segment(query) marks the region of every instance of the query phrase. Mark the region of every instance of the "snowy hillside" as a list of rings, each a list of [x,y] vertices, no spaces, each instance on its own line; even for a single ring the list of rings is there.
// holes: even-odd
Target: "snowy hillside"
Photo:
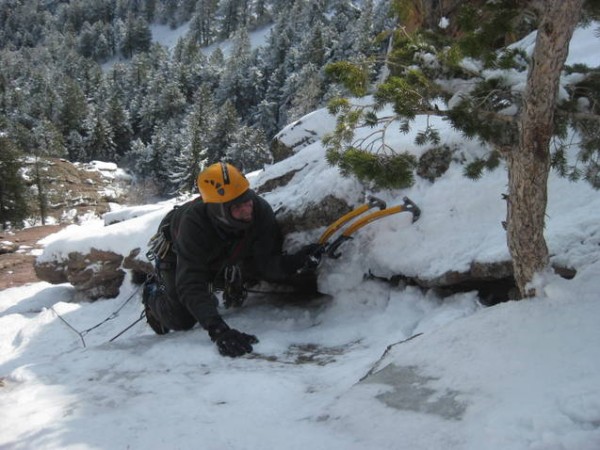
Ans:
[[[73,304],[74,289],[69,285],[34,284],[0,293],[0,449],[146,449],[269,450],[273,449],[382,450],[519,450],[532,449],[597,450],[600,446],[600,338],[598,293],[600,274],[600,195],[584,182],[574,183],[551,174],[546,236],[553,260],[578,271],[571,281],[546,273],[538,279],[540,297],[483,308],[474,291],[443,298],[433,293],[363,278],[367,271],[384,277],[398,272],[434,276],[448,270],[461,270],[473,260],[493,262],[509,257],[501,221],[505,219],[506,172],[501,168],[474,182],[462,176],[462,166],[455,164],[435,184],[421,179],[410,189],[376,193],[392,206],[407,195],[423,209],[420,220],[412,224],[410,214],[399,214],[368,225],[340,249],[344,255],[339,260],[325,260],[319,270],[319,289],[329,295],[303,303],[286,301],[286,295],[251,294],[244,308],[222,311],[228,323],[261,339],[254,353],[238,359],[223,358],[201,328],[157,337],[143,321],[114,338],[139,318],[142,310],[140,289],[127,278],[117,299]],[[281,138],[291,143],[306,134],[314,137],[292,157],[250,176],[253,187],[298,168],[291,183],[264,196],[274,206],[299,207],[333,192],[357,206],[369,192],[325,163],[321,137],[333,121],[321,110],[282,131]],[[93,246],[125,252],[138,246],[143,249],[163,214],[171,207],[171,203],[115,211],[106,219],[128,219],[107,227],[101,219],[72,226],[46,239],[43,259],[65,258],[69,251],[84,251]],[[439,122],[441,135],[468,155],[483,151]],[[418,153],[411,135],[394,135],[394,145]],[[290,236],[288,246],[318,238],[316,234]],[[589,41],[575,37],[572,54]]]

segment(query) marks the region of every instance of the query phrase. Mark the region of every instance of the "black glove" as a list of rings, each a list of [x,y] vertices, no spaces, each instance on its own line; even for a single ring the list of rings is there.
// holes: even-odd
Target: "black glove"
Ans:
[[[301,248],[294,256],[297,262],[297,267],[296,271],[300,271],[300,272],[313,270],[317,268],[320,262],[324,249],[323,245],[316,243],[312,243],[314,244],[309,244]]]
[[[212,341],[216,343],[220,354],[224,356],[237,357],[253,351],[252,344],[255,344],[259,342],[256,336],[250,335],[231,328],[221,319],[206,328]]]

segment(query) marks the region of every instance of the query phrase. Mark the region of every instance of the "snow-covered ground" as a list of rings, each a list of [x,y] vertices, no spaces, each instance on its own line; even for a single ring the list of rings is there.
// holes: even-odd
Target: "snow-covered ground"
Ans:
[[[455,165],[434,184],[420,179],[411,189],[377,193],[392,206],[406,194],[423,209],[420,220],[412,224],[410,214],[400,214],[372,223],[341,248],[342,258],[322,262],[318,285],[329,296],[302,303],[286,301],[286,296],[252,294],[243,308],[222,311],[229,324],[261,339],[253,354],[237,359],[222,358],[201,328],[157,337],[142,320],[114,341],[110,340],[141,316],[140,290],[127,279],[117,299],[72,304],[73,287],[38,283],[0,292],[0,449],[197,449],[222,450],[314,449],[343,450],[383,449],[596,450],[600,448],[600,300],[600,195],[583,182],[574,183],[551,175],[546,235],[553,261],[578,270],[572,281],[545,273],[536,280],[541,295],[531,300],[481,307],[474,291],[442,298],[433,293],[364,279],[366,271],[385,276],[398,272],[435,276],[450,270],[463,270],[472,260],[501,261],[509,256],[501,223],[505,218],[506,172],[500,168],[475,182],[462,177],[462,166]],[[105,220],[70,227],[46,239],[42,260],[66,257],[70,250],[84,251],[93,246],[125,252],[137,246],[143,248],[171,203],[115,211]],[[295,156],[249,177],[254,187],[291,169],[300,169],[289,185],[264,196],[275,207],[293,207],[319,200],[330,191],[358,205],[366,194],[357,182],[342,177],[324,162],[322,144],[317,140],[298,151]],[[330,122],[323,110],[303,119],[302,126],[321,136]],[[440,132],[469,155],[482,151],[446,127]],[[393,144],[419,153],[410,135],[397,135]],[[299,124],[282,132],[282,138],[294,140]],[[290,246],[313,236],[296,236],[287,241]]]

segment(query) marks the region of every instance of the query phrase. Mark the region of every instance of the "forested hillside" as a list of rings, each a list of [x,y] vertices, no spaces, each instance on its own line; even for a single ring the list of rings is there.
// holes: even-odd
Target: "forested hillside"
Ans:
[[[75,162],[108,161],[130,170],[139,186],[151,196],[168,196],[193,189],[197,172],[207,164],[223,159],[235,162],[246,173],[285,156],[272,147],[272,137],[287,124],[326,104],[340,122],[327,141],[329,162],[368,183],[386,187],[404,187],[412,184],[415,173],[429,170],[430,162],[417,161],[400,150],[387,146],[384,133],[372,133],[373,141],[354,142],[353,128],[400,120],[403,131],[408,131],[414,118],[444,116],[469,139],[476,137],[491,146],[490,154],[471,163],[465,171],[473,177],[499,164],[502,149],[516,140],[516,119],[522,103],[522,88],[513,81],[526,75],[531,59],[524,49],[506,47],[536,30],[544,11],[539,2],[430,0],[0,0],[0,165],[4,174],[0,186],[0,223],[16,225],[38,213],[25,206],[27,198],[35,197],[38,212],[45,210],[46,157],[60,157]],[[552,165],[573,180],[582,177],[600,187],[597,143],[598,69],[593,65],[568,67],[556,127]],[[427,125],[419,134],[418,145],[425,145],[448,161],[461,159],[455,148],[447,148],[435,127]],[[578,161],[588,165],[584,168],[572,165],[564,151],[574,143],[567,132],[570,126],[583,137]],[[168,27],[182,37],[169,49],[157,40],[157,26]],[[597,1],[585,1],[581,20],[591,23],[600,16]],[[23,156],[33,158],[35,178],[22,180]],[[372,95],[373,105],[356,107],[343,97]],[[252,45],[250,37],[257,29],[266,39]],[[394,108],[394,115],[376,117],[387,104]],[[214,44],[228,40],[227,54]]]
[[[388,1],[356,0],[297,1],[267,0],[80,0],[70,1],[2,0],[0,4],[0,146],[3,162],[14,171],[21,156],[64,157],[71,161],[107,160],[128,168],[140,179],[151,180],[156,194],[166,195],[192,188],[199,167],[223,158],[234,160],[247,172],[273,160],[268,141],[282,126],[325,104],[338,90],[322,69],[330,62],[345,60],[368,64],[373,78],[380,68],[386,42],[376,37],[391,26]],[[188,26],[189,31],[172,50],[152,41],[152,28],[157,25]],[[271,27],[264,44],[252,49],[248,34],[259,27]],[[227,38],[233,41],[231,53],[225,56],[219,48],[212,53],[202,47]],[[2,191],[16,193],[5,201],[17,203],[24,193],[12,186],[5,186]],[[15,184],[18,177],[9,177]]]

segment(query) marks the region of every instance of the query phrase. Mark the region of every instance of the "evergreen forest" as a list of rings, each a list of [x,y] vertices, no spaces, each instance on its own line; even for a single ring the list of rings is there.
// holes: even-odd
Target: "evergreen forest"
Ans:
[[[366,148],[354,142],[353,128],[382,124],[376,113],[387,104],[393,105],[394,115],[382,121],[398,121],[407,132],[415,115],[444,116],[469,139],[477,138],[491,147],[490,155],[467,164],[465,174],[477,179],[482,170],[493,169],[518,139],[518,122],[503,111],[521,109],[522,99],[501,76],[489,77],[486,72],[508,70],[525,72],[531,62],[522,50],[501,51],[537,28],[545,10],[541,2],[531,1],[335,0],[0,0],[0,167],[3,173],[0,183],[0,224],[20,224],[28,215],[25,198],[35,195],[43,212],[44,171],[38,168],[49,157],[64,158],[72,162],[108,161],[130,170],[136,181],[155,196],[166,197],[193,190],[197,173],[206,165],[221,160],[233,161],[246,173],[285,157],[272,138],[286,125],[325,105],[338,117],[338,128],[325,139],[329,160],[344,172],[381,187],[401,188],[412,184],[419,161],[378,139],[379,148]],[[567,67],[568,72],[578,75],[555,118],[552,166],[574,179],[583,177],[600,188],[600,157],[598,131],[600,79],[599,68]],[[444,158],[455,157],[446,150],[436,129],[428,127],[418,133],[418,144],[437,148]],[[570,166],[565,155],[570,128],[579,132],[582,166]],[[153,33],[157,26],[187,30],[171,49],[158,42]],[[584,1],[581,20],[588,23],[600,17],[598,1]],[[474,79],[471,92],[453,92],[452,80]],[[26,190],[20,174],[26,161],[36,167]],[[372,94],[373,105],[355,107],[347,98]],[[250,39],[257,30],[266,37],[258,45]],[[477,62],[477,72],[463,65],[464,58]],[[436,107],[441,102],[454,105],[443,112]],[[226,54],[215,44],[228,40]]]
[[[114,162],[130,170],[138,180],[149,181],[157,195],[167,196],[192,189],[199,169],[218,160],[233,160],[246,172],[274,161],[269,142],[284,125],[323,105],[339,93],[341,88],[325,75],[324,67],[331,62],[346,60],[368,66],[372,77],[376,76],[386,45],[377,37],[393,24],[387,1],[320,0],[316,1],[257,0],[1,0],[0,5],[0,120],[2,167],[15,173],[19,155],[38,161],[48,157],[65,158],[73,162],[101,161]],[[152,26],[190,27],[172,49],[153,41]],[[1,188],[3,200],[14,205],[24,196],[21,188],[16,185],[18,177],[5,176]],[[268,27],[265,41],[251,46],[250,33]],[[231,42],[229,55],[212,45],[227,39]],[[25,215],[12,208],[16,223]]]

